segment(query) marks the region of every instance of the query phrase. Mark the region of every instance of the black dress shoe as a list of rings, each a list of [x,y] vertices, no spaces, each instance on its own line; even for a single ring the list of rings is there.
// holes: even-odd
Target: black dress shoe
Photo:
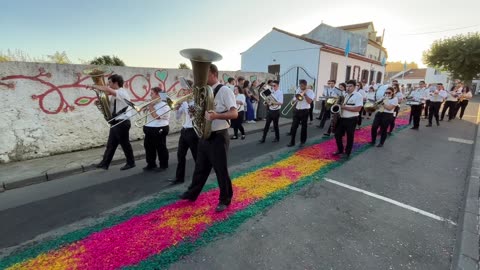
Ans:
[[[169,168],[167,167],[160,167],[153,169],[157,172],[162,172],[167,170]]]
[[[426,127],[432,127],[432,124],[427,124]]]
[[[126,165],[120,168],[120,170],[127,170],[135,167],[137,165],[133,164],[126,164]]]
[[[261,143],[265,143],[265,139],[261,139],[261,141],[260,139],[258,143],[263,144]]]
[[[97,168],[101,169],[108,170],[108,166],[104,164],[100,163],[101,164],[97,164],[96,167]]]
[[[409,129],[415,130],[418,130],[420,128],[416,127],[413,127]]]
[[[222,212],[228,208],[228,205],[221,203],[219,203],[216,208],[215,211],[218,212]]]
[[[380,143],[375,146],[377,147],[383,147],[383,144]]]
[[[286,146],[288,147],[292,147],[296,144],[293,143],[290,143]]]
[[[299,147],[304,147],[305,146],[305,142],[301,142],[303,143],[300,143]]]
[[[271,142],[274,143],[279,142],[279,139],[275,139]]]
[[[343,152],[339,151],[337,151],[332,154],[334,155],[339,155],[343,154]]]
[[[438,121],[436,122],[437,126],[440,126],[440,123]]]
[[[287,135],[285,136],[291,136],[291,133],[289,132],[285,134]]]
[[[183,200],[187,200],[193,202],[197,199],[193,199],[187,192],[185,192],[180,195],[178,197]]]
[[[238,139],[238,136],[234,136],[230,137],[231,140],[235,140]]]
[[[148,166],[148,165],[142,169],[145,171],[152,171],[156,169],[158,167],[154,166]]]
[[[172,183],[170,184],[180,184],[184,183],[184,180],[174,179],[169,179],[168,181]]]
[[[329,137],[332,136],[328,133],[325,133],[324,132],[323,137]]]

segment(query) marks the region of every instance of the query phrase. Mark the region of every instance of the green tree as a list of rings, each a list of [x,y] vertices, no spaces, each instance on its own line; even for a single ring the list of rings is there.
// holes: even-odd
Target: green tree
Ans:
[[[59,64],[70,64],[72,63],[68,57],[65,51],[61,52],[61,53],[57,51],[52,55],[47,55],[48,58],[50,62],[56,63]]]
[[[471,85],[471,81],[480,75],[480,33],[476,32],[477,33],[470,33],[465,35],[461,34],[449,38],[437,40],[431,45],[430,49],[423,53],[423,62],[428,65],[449,72],[453,79],[461,79],[466,85]]]
[[[178,67],[178,69],[190,69],[190,67],[185,63],[180,63]]]
[[[90,61],[90,64],[95,65],[118,66],[125,66],[125,63],[120,59],[116,56],[111,56],[105,55],[103,56],[97,57]]]

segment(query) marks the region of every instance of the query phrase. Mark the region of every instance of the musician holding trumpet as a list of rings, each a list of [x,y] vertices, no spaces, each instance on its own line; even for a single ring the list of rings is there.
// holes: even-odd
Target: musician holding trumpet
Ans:
[[[307,139],[307,128],[308,120],[310,105],[313,101],[314,97],[314,93],[311,89],[307,89],[307,81],[302,78],[299,82],[300,87],[296,91],[295,95],[292,101],[297,103],[295,105],[296,109],[293,114],[293,120],[291,128],[291,140],[287,147],[291,147],[295,145],[295,138],[297,129],[300,123],[301,125],[300,147],[304,145]]]
[[[385,92],[384,99],[378,102],[380,108],[375,115],[373,123],[371,127],[371,139],[370,144],[375,145],[377,134],[378,128],[380,127],[381,136],[380,143],[375,146],[379,147],[383,147],[385,141],[387,137],[387,130],[390,124],[394,119],[394,115],[395,109],[398,105],[398,98],[394,94],[394,87],[388,87]]]
[[[146,123],[143,127],[143,131],[145,135],[144,140],[144,147],[145,149],[147,166],[142,169],[148,171],[154,170],[161,171],[166,170],[168,167],[169,153],[166,144],[166,138],[169,132],[169,120],[170,116],[169,111],[171,110],[165,101],[160,98],[160,93],[165,91],[158,87],[152,88],[150,93],[151,99],[156,101],[149,103],[147,107],[144,108],[146,116]],[[156,163],[157,155],[158,154],[159,166],[158,170]]]
[[[430,93],[430,102],[428,119],[429,123],[425,126],[430,127],[433,125],[432,124],[433,117],[435,117],[437,126],[439,126],[439,113],[441,105],[443,102],[447,97],[448,96],[446,91],[445,91],[442,83],[438,83],[436,88],[437,88],[434,92]]]
[[[125,155],[127,163],[119,170],[126,170],[135,167],[135,161],[132,147],[129,140],[129,132],[131,125],[129,118],[128,106],[125,100],[130,101],[130,97],[127,90],[123,87],[124,81],[122,76],[115,74],[108,77],[108,82],[106,86],[100,85],[93,85],[87,86],[87,89],[102,91],[109,95],[110,111],[112,115],[112,119],[109,120],[109,124],[113,126],[109,131],[109,135],[105,152],[102,161],[95,167],[108,170],[110,164],[118,146],[120,144]]]
[[[271,124],[273,122],[274,129],[275,133],[275,139],[271,142],[279,142],[280,137],[279,136],[279,125],[278,125],[280,114],[280,109],[283,103],[283,92],[279,88],[279,81],[275,79],[272,83],[272,90],[271,94],[273,98],[268,99],[264,101],[266,106],[268,107],[267,115],[262,137],[259,143],[264,143]]]

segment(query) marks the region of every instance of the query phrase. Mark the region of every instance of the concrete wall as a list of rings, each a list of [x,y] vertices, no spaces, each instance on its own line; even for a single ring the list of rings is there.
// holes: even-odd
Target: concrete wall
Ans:
[[[316,76],[318,69],[319,50],[320,46],[302,40],[274,30],[272,30],[250,48],[241,54],[241,70],[243,71],[247,70],[257,72],[268,72],[268,66],[279,64],[280,66],[280,74],[282,74],[294,66],[301,66],[306,69],[308,73]]]
[[[109,127],[101,114],[93,103],[96,98],[95,92],[85,89],[86,85],[92,84],[91,79],[79,73],[87,66],[81,65],[66,65],[42,63],[8,62],[0,64],[0,96],[3,105],[0,110],[0,163],[23,160],[100,146],[106,143]],[[125,80],[125,85],[135,103],[140,104],[149,98],[149,92],[152,87],[161,86],[171,93],[180,90],[179,76],[193,78],[190,70],[150,68],[112,67],[113,72],[122,75]],[[229,77],[245,76],[249,80],[257,79],[263,81],[272,75],[264,73],[238,72],[220,71],[220,79],[225,80]],[[130,140],[143,139],[142,129],[132,126]],[[172,121],[170,125],[172,132],[178,131],[181,126],[180,122]]]

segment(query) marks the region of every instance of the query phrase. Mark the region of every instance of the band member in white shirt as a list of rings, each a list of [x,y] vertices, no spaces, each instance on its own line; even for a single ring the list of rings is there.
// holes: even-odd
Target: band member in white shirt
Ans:
[[[413,126],[411,129],[415,130],[419,129],[421,113],[422,112],[425,90],[424,91],[425,86],[425,82],[420,80],[419,85],[421,87],[414,90],[410,93],[409,101],[414,103],[410,103],[411,109],[411,114],[413,121]]]
[[[181,103],[179,107],[176,111],[176,119],[179,120],[184,116],[183,126],[180,132],[180,136],[178,144],[177,155],[178,165],[177,163],[176,174],[175,179],[169,180],[174,184],[179,184],[184,182],[185,180],[186,156],[189,149],[195,163],[197,158],[197,153],[198,143],[199,139],[193,127],[192,118],[193,120],[193,108],[194,104],[193,100],[191,101],[185,101]],[[189,85],[192,86],[194,82],[188,81]]]
[[[245,132],[244,128],[242,124],[244,118],[246,103],[246,98],[244,94],[244,92],[242,88],[238,86],[234,86],[234,92],[236,100],[238,115],[237,119],[232,119],[231,123],[234,130],[234,134],[230,139],[234,140],[238,139],[238,131],[242,132],[241,133],[241,138],[243,141],[246,137],[245,136]]]
[[[466,108],[468,105],[469,101],[472,97],[473,96],[469,86],[464,86],[461,94],[459,98],[459,102],[457,104],[456,111],[457,113],[460,109],[461,110],[460,115],[460,119],[462,119]],[[456,118],[456,113],[455,116]]]
[[[323,135],[323,137],[330,137],[331,132],[335,133],[335,128],[333,125],[335,116],[336,117],[340,118],[339,117],[338,115],[332,115],[330,110],[327,111],[329,111],[331,120],[329,126],[328,124],[328,129]],[[346,84],[344,83],[340,83],[337,89],[338,90],[337,95],[338,93],[338,97],[343,96],[345,96],[346,88]]]
[[[433,92],[429,85],[428,87],[424,88],[424,119],[428,119],[429,114],[430,102],[431,93]]]
[[[383,100],[383,104],[380,105],[380,109],[376,112],[373,123],[371,129],[371,140],[370,144],[375,145],[377,134],[378,129],[380,126],[381,137],[380,141],[377,147],[382,147],[387,137],[387,130],[390,124],[393,120],[393,116],[395,109],[398,105],[398,99],[394,96],[394,87],[388,87],[385,92],[385,95]]]
[[[165,100],[161,100],[157,102],[150,103],[146,109],[147,116],[146,123],[143,127],[143,131],[145,135],[144,140],[144,147],[145,149],[147,166],[142,169],[146,171],[155,170],[157,167],[156,163],[157,155],[158,153],[159,165],[159,172],[168,168],[169,153],[166,144],[166,138],[169,132],[169,125],[170,109]],[[160,93],[164,91],[159,87],[155,87],[151,89],[151,96],[152,100],[160,97]]]
[[[431,128],[432,124],[433,117],[435,117],[436,123],[438,127],[439,125],[439,112],[441,105],[446,98],[447,98],[447,94],[444,88],[442,83],[437,83],[437,88],[434,92],[430,93],[430,103],[429,116],[428,120],[429,122],[426,126]]]
[[[455,86],[450,89],[451,90],[447,92],[447,98],[443,106],[441,117],[440,121],[443,121],[445,114],[448,108],[448,121],[449,121],[455,118],[456,109],[456,105],[458,101],[458,98],[461,94],[463,90],[463,84],[460,82]]]
[[[395,108],[393,115],[393,119],[390,123],[389,128],[387,134],[390,135],[391,135],[395,126],[395,122],[397,117],[400,110],[400,105],[402,102],[404,98],[403,93],[402,93],[398,83],[393,83],[393,87],[395,92],[395,97],[397,98],[398,104]]]
[[[212,63],[209,70],[207,84],[213,88],[215,98],[214,99],[215,107],[214,111],[205,112],[205,120],[212,121],[211,130],[211,136],[206,139],[200,139],[197,152],[197,158],[191,184],[186,192],[179,196],[180,198],[191,201],[195,201],[201,192],[207,180],[212,168],[214,169],[220,191],[219,198],[219,202],[216,208],[216,212],[221,212],[228,208],[231,202],[233,195],[233,189],[231,179],[229,175],[227,163],[227,153],[229,146],[229,139],[228,128],[230,127],[229,120],[238,118],[237,106],[234,94],[229,88],[220,84],[218,80],[218,68]]]
[[[259,143],[264,143],[269,129],[272,122],[273,122],[274,129],[275,135],[275,139],[271,142],[279,142],[280,137],[279,136],[279,125],[280,109],[283,103],[283,92],[279,88],[279,80],[274,80],[271,84],[273,97],[275,98],[277,102],[272,102],[269,104],[267,104],[267,112],[266,121],[263,132],[262,137]]]
[[[124,82],[122,76],[116,74],[109,76],[107,86],[91,85],[86,88],[94,89],[106,92],[109,96],[110,108],[114,120],[110,121],[110,124],[116,127],[110,128],[106,149],[101,162],[95,167],[108,170],[110,164],[118,146],[120,144],[125,155],[127,164],[119,169],[122,170],[126,170],[135,167],[135,161],[132,147],[129,140],[129,132],[131,125],[129,118],[130,114],[128,111],[128,106],[125,100],[130,101],[130,97],[127,91],[123,86]]]
[[[367,94],[365,90],[364,91],[363,86],[361,82],[357,82],[356,89],[356,91],[362,95],[364,104],[365,104],[367,98]],[[365,111],[362,105],[362,109],[359,114],[357,126],[357,129],[360,129],[360,127],[362,124],[363,115],[365,115]]]
[[[326,100],[331,97],[336,97],[340,96],[341,92],[338,88],[335,87],[336,80],[329,80],[327,83],[328,87],[324,88],[322,106],[321,119],[320,123],[317,127],[323,129],[326,121],[331,118],[331,114],[329,108],[327,111],[326,106]]]
[[[355,91],[356,81],[354,80],[350,80],[347,82],[346,95],[344,101],[341,106],[340,118],[335,129],[335,136],[337,147],[337,151],[332,154],[339,155],[345,153],[347,158],[350,156],[352,150],[354,139],[355,128],[358,120],[358,115],[363,105],[363,99],[362,95]],[[344,149],[342,138],[346,132],[347,140],[346,148]]]
[[[296,105],[296,110],[294,111],[293,120],[291,128],[291,142],[286,146],[291,147],[295,145],[295,140],[297,129],[301,122],[301,129],[300,146],[304,145],[307,139],[308,115],[309,115],[310,105],[313,101],[314,97],[314,93],[311,89],[307,89],[307,81],[302,79],[299,82],[300,88],[296,90],[296,95],[299,94],[304,98],[300,101],[297,101],[295,107]],[[296,98],[294,95],[294,99]]]

